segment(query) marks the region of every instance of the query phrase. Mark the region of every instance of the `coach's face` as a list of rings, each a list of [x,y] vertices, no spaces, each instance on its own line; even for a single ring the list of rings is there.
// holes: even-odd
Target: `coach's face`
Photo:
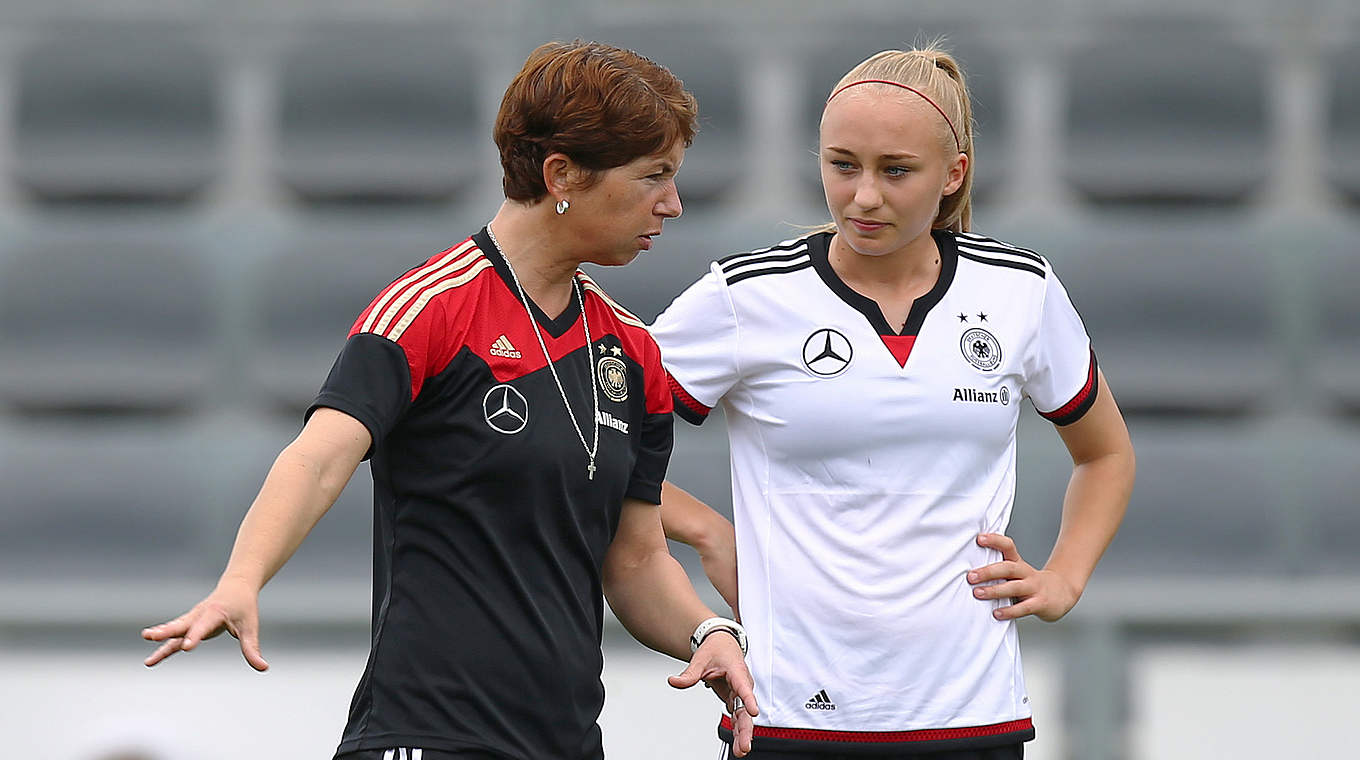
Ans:
[[[585,244],[586,261],[608,266],[628,264],[639,252],[649,250],[661,232],[664,220],[680,216],[682,208],[676,185],[676,175],[683,160],[685,145],[678,143],[663,152],[639,158],[627,164],[602,172],[594,184],[571,197],[571,206],[564,216],[574,218],[580,240]]]
[[[864,84],[847,90],[833,98],[824,111],[820,132],[820,168],[827,204],[842,239],[861,255],[884,255],[899,251],[929,233],[943,196],[956,192],[963,182],[967,157],[952,150],[953,139],[940,115],[918,95],[888,85]]]

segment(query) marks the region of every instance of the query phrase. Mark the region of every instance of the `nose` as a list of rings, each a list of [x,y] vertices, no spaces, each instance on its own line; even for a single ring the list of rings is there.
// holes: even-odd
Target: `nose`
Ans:
[[[658,203],[655,210],[658,215],[667,218],[677,218],[682,215],[683,209],[676,184],[672,180],[669,184],[668,188],[665,194]]]
[[[855,204],[864,209],[874,209],[881,205],[883,197],[875,178],[871,172],[862,172],[856,184],[854,198]]]

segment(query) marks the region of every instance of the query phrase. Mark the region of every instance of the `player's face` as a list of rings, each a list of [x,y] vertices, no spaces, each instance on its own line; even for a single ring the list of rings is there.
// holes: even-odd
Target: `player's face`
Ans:
[[[827,203],[842,240],[861,255],[885,255],[900,251],[929,233],[943,196],[956,191],[962,184],[967,158],[956,151],[946,123],[936,110],[914,93],[886,86],[861,85],[837,95],[824,110],[820,133],[820,168]]]
[[[587,261],[608,266],[628,264],[639,252],[651,249],[655,237],[661,234],[664,220],[680,216],[682,208],[676,185],[676,174],[683,160],[684,146],[678,143],[661,153],[639,158],[627,164],[604,171],[593,186],[570,195],[571,207],[566,214],[579,220],[581,242],[586,244]]]

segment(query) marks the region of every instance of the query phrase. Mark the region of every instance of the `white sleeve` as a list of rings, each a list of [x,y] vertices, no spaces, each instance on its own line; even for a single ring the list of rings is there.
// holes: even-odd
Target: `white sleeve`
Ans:
[[[1041,415],[1058,425],[1071,424],[1082,417],[1094,401],[1098,392],[1096,358],[1084,326],[1065,289],[1050,267],[1046,267],[1045,290],[1038,328],[1025,361],[1024,391],[1031,399]]]
[[[710,271],[679,295],[656,320],[650,329],[661,350],[662,362],[668,373],[676,414],[694,424],[701,424],[711,410],[736,382],[739,376],[739,368],[736,360],[738,333],[736,317],[729,292],[720,273],[714,264]]]

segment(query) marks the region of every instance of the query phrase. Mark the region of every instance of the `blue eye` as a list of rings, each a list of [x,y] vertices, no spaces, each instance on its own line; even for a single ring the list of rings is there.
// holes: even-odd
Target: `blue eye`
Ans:
[[[889,166],[891,167],[886,167],[884,171],[891,176],[897,177],[904,176],[910,171],[908,168],[900,166]]]
[[[850,162],[842,160],[836,160],[832,159],[829,163],[835,168],[842,171],[851,171],[853,168]]]

